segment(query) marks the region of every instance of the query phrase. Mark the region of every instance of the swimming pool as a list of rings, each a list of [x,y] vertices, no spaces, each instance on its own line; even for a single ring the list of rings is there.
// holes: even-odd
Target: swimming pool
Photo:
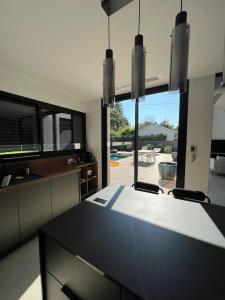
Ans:
[[[118,161],[122,159],[126,158],[129,156],[124,156],[122,155],[118,156],[110,155],[110,160],[114,161]]]

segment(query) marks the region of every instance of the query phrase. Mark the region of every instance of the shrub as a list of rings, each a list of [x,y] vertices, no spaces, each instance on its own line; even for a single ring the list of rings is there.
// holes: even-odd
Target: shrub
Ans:
[[[164,153],[168,154],[172,153],[172,146],[166,145],[164,148]]]
[[[147,150],[153,150],[155,147],[155,145],[151,144],[147,144],[146,147],[147,145]]]

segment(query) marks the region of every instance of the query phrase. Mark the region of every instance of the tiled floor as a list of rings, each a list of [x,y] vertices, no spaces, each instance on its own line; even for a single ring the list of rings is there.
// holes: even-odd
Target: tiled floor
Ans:
[[[175,180],[171,181],[172,180],[164,180],[160,178],[158,168],[158,162],[172,162],[171,154],[160,154],[156,156],[156,160],[155,164],[147,163],[145,157],[139,161],[138,176],[138,180],[141,181],[160,185],[166,193],[171,189],[175,187]],[[110,184],[118,184],[131,186],[134,182],[134,171],[133,158],[129,157],[118,161],[120,165],[115,167],[110,167]]]
[[[225,206],[225,176],[223,175],[214,174],[213,177],[210,173],[209,176],[209,190],[208,194],[213,204],[221,205]]]

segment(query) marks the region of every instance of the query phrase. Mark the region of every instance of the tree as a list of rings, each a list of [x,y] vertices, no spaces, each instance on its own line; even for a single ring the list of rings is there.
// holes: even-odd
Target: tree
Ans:
[[[113,108],[111,108],[110,115],[110,121],[111,131],[117,131],[122,128],[126,126],[129,126],[129,122],[127,118],[124,116],[123,112],[123,108],[121,104],[117,102]]]
[[[170,129],[174,129],[174,126],[170,123],[168,119],[164,119],[159,125],[163,126]]]
[[[145,116],[144,121],[143,121],[139,124],[138,128],[141,129],[149,125],[154,124],[156,123],[154,117],[150,116]]]

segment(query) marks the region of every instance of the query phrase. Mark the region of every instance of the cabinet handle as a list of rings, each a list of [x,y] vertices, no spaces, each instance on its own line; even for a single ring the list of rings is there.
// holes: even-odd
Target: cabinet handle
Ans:
[[[66,285],[64,285],[61,290],[64,295],[68,297],[68,299],[73,300],[81,300],[81,298],[80,298],[73,293]]]

